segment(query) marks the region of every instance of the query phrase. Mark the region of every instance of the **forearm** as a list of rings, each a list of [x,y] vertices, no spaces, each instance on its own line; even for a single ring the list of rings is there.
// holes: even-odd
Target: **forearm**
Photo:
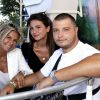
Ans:
[[[27,75],[25,78],[25,83],[24,87],[36,85],[34,84],[38,83],[43,77],[44,79],[44,77],[40,71],[39,72],[31,74],[32,75]]]
[[[55,75],[58,79],[59,80],[63,81],[64,80],[69,80],[80,77],[100,77],[100,54],[95,54],[92,56],[88,57],[81,61],[80,62],[68,67],[62,69],[55,73]]]

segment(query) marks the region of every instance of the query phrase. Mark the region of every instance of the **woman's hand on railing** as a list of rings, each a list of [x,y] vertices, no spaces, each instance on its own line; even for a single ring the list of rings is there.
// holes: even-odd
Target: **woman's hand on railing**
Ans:
[[[36,86],[36,89],[40,89],[53,85],[55,83],[50,77],[46,77],[48,78],[45,78],[39,82]]]
[[[0,89],[0,93],[1,97],[2,95],[6,95],[9,94],[14,93],[15,88],[13,84],[11,83],[10,83],[6,86],[1,90]]]
[[[21,71],[19,72],[18,73],[15,77],[14,75],[13,79],[6,85],[8,86],[6,86],[1,90],[0,91],[0,95],[4,95],[14,93],[14,91],[16,88],[20,88],[24,86],[25,82],[24,79],[24,75]]]
[[[23,72],[20,71],[12,80],[14,82],[16,82],[18,88],[19,88],[23,87],[25,83],[24,78],[24,76]]]

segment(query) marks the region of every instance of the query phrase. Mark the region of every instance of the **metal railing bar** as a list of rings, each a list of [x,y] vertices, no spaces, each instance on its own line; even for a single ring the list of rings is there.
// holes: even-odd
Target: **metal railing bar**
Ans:
[[[0,96],[0,100],[22,100],[30,98],[35,98],[39,96],[48,94],[53,93],[55,92],[64,90],[64,89],[72,86],[80,83],[84,81],[86,81],[90,79],[91,78],[82,77],[80,78],[75,79],[68,81],[67,81],[62,84],[48,87],[43,89],[37,90],[33,90],[25,92],[16,93],[3,96]]]

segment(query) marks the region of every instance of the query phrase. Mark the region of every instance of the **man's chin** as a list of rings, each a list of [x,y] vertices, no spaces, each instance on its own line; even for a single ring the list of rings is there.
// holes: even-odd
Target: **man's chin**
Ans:
[[[59,47],[64,48],[66,46],[63,44],[57,44]]]

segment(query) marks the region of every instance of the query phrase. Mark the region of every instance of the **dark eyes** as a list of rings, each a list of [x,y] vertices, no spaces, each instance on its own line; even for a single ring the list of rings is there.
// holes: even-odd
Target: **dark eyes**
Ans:
[[[33,30],[35,28],[35,29],[39,29],[43,27],[39,26],[36,26],[36,27],[30,27],[30,30]]]
[[[12,38],[13,37],[7,36],[6,39],[11,40]],[[18,40],[16,39],[13,40],[16,44]]]
[[[53,32],[58,32],[60,30],[56,29],[53,29]]]

